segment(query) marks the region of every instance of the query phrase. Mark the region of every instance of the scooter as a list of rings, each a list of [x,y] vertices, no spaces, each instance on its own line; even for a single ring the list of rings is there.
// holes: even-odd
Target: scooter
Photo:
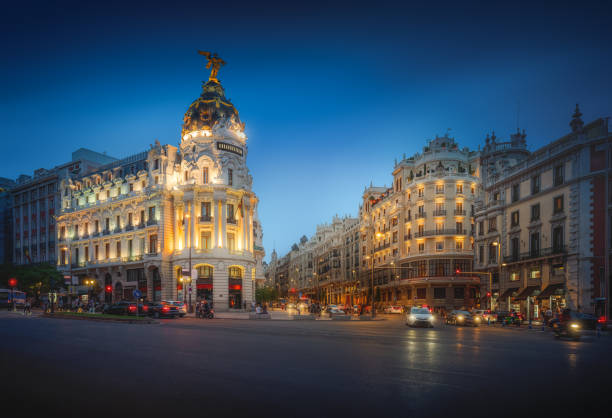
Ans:
[[[560,339],[561,337],[565,337],[573,339],[574,341],[578,341],[581,336],[581,326],[578,322],[574,321],[570,321],[564,324],[557,322],[553,324],[553,331],[555,335],[555,338]]]
[[[207,310],[209,311],[200,310],[198,311],[197,316],[198,318],[207,319],[213,319],[214,317],[214,310],[212,309]]]

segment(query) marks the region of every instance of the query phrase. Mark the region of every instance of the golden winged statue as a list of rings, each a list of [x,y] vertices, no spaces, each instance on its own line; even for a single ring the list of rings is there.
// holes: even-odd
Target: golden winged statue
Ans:
[[[209,79],[210,81],[214,81],[218,82],[217,76],[219,71],[220,67],[226,64],[220,57],[218,57],[217,53],[213,53],[206,51],[202,51],[198,50],[198,53],[206,57],[208,61],[206,67],[208,69],[212,67],[211,73]]]

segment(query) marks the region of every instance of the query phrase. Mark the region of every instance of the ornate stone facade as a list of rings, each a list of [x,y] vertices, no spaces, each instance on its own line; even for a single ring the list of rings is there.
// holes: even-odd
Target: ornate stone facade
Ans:
[[[61,211],[58,217],[58,265],[64,272],[84,278],[96,278],[102,287],[112,289],[106,296],[107,300],[131,299],[133,290],[138,288],[148,300],[211,300],[218,311],[247,306],[254,300],[255,280],[263,280],[262,260],[264,255],[261,226],[257,216],[258,199],[252,190],[252,180],[246,164],[247,140],[238,112],[225,96],[223,87],[217,80],[209,80],[203,87],[202,95],[189,108],[185,115],[180,147],[155,143],[149,150],[108,165],[88,175],[63,181],[61,185]]]

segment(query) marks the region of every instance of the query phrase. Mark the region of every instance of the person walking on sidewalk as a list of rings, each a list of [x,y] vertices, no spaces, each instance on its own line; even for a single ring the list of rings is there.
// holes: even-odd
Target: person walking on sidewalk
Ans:
[[[31,304],[30,299],[26,299],[26,301],[24,305],[23,312],[24,316],[27,315],[31,315]]]

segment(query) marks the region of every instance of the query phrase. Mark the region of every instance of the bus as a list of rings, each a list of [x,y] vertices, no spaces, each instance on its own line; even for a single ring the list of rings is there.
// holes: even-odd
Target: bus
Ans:
[[[22,308],[25,304],[26,300],[26,293],[21,291],[14,290],[8,289],[0,289],[0,308],[12,309],[13,305],[13,299],[16,307]]]

